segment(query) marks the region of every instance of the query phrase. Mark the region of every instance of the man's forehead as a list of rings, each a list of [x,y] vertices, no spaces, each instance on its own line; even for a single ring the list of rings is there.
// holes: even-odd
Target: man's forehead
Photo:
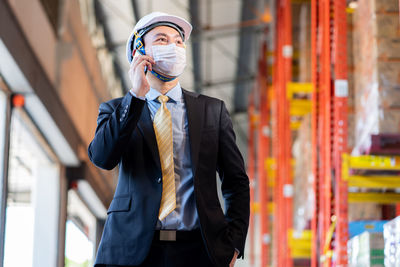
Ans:
[[[149,31],[145,36],[147,35],[158,36],[168,36],[181,37],[180,33],[175,29],[171,27],[163,25],[160,25]]]

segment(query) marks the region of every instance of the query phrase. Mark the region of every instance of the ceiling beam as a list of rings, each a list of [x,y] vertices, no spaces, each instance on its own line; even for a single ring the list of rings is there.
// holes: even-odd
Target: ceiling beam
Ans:
[[[141,14],[140,14],[138,5],[137,0],[131,0],[131,2],[134,18],[136,24],[137,22],[141,17]]]
[[[256,11],[258,8],[258,0],[242,0],[241,15],[241,24],[240,30],[238,58],[236,74],[236,81],[234,92],[234,112],[243,112],[247,110],[248,102],[248,94],[252,85],[249,82],[244,80],[242,77],[254,75],[251,72],[254,61],[255,56],[253,55],[255,51],[254,46],[256,41],[255,34],[253,28],[256,24],[249,23],[249,25],[245,24],[244,22],[257,20]]]
[[[193,66],[194,88],[195,92],[201,93],[202,89],[202,68],[201,45],[201,41],[202,37],[201,24],[200,17],[201,17],[199,5],[200,1],[194,0],[189,0],[189,12],[190,10],[191,23],[193,27],[192,34],[192,54]]]
[[[123,77],[124,77],[123,67],[122,67],[118,61],[117,57],[115,56],[116,52],[115,49],[118,48],[113,45],[112,44],[112,40],[110,30],[108,26],[107,22],[105,18],[104,8],[103,4],[101,0],[95,0],[94,4],[95,8],[95,13],[96,19],[100,25],[102,25],[107,49],[112,53],[113,63],[115,75],[120,78],[121,86],[124,94],[127,93],[130,87],[127,83]]]

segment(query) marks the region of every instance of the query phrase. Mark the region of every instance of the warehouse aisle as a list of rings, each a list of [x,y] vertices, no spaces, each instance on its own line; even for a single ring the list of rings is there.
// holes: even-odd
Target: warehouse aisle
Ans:
[[[238,260],[235,267],[400,267],[400,21],[399,0],[60,0],[0,0],[0,267],[30,266],[35,267],[89,267],[93,265],[118,182],[118,168],[108,171],[98,169],[90,161],[87,149],[93,137],[100,103],[128,94],[132,86],[128,72],[130,67],[126,52],[126,41],[139,17],[154,11],[162,11],[185,18],[194,26],[186,45],[186,70],[180,77],[180,85],[185,89],[223,100],[231,116],[238,146],[244,157],[251,189],[250,218],[244,260]],[[131,201],[123,208],[131,212]]]
[[[251,242],[260,246],[260,262],[251,266],[400,266],[399,228],[400,224],[400,175],[400,63],[399,0],[319,1],[295,1],[283,0],[278,2],[274,19],[276,24],[265,40],[260,55],[257,85],[251,94],[248,110],[249,125],[248,170],[252,186],[252,218],[257,227],[249,232]],[[250,254],[256,250],[250,245]]]

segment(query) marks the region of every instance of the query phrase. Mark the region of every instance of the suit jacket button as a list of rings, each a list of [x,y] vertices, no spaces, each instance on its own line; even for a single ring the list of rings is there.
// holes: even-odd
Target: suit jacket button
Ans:
[[[160,184],[162,180],[163,179],[159,178],[157,179],[157,183],[159,183]]]

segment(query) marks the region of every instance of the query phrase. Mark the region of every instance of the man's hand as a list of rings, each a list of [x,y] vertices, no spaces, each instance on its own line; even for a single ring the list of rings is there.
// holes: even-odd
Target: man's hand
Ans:
[[[132,91],[137,97],[145,96],[148,91],[150,90],[150,86],[147,80],[146,75],[144,71],[144,70],[147,65],[147,69],[151,71],[152,69],[152,65],[156,63],[155,62],[153,58],[149,56],[145,55],[140,55],[133,57],[128,74],[132,84]]]
[[[235,250],[234,255],[229,265],[229,267],[234,267],[235,263],[239,253],[237,252],[239,251]]]

